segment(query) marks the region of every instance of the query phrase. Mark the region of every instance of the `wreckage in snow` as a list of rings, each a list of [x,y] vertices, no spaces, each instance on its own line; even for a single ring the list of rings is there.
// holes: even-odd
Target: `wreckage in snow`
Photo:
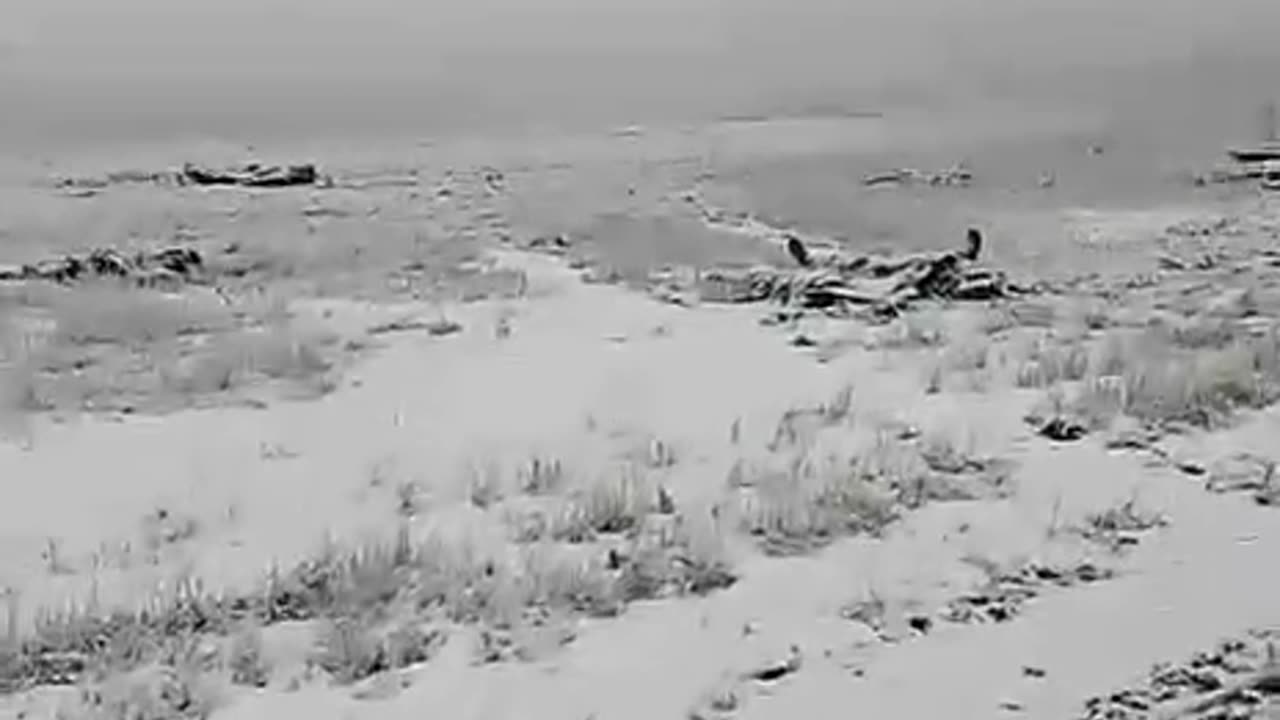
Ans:
[[[870,187],[890,185],[906,185],[923,184],[931,186],[967,186],[972,183],[974,177],[972,171],[963,164],[959,164],[933,173],[910,168],[901,168],[889,171],[872,174],[864,178],[863,185]]]
[[[1273,191],[1280,190],[1280,139],[1277,139],[1276,108],[1275,103],[1266,103],[1262,110],[1262,122],[1264,139],[1259,143],[1250,146],[1229,148],[1226,152],[1232,162],[1232,166],[1228,168],[1217,168],[1207,173],[1194,176],[1193,181],[1195,185],[1223,184],[1258,179],[1261,189]]]
[[[1026,292],[1008,281],[1004,273],[976,265],[983,246],[983,235],[977,228],[969,228],[964,249],[896,258],[849,254],[837,248],[812,250],[795,234],[785,236],[786,250],[801,268],[797,270],[763,267],[740,269],[713,269],[699,274],[698,282],[700,299],[708,302],[745,303],[772,301],[803,307],[842,311],[861,309],[876,317],[894,317],[917,301],[933,299],[965,301],[988,300]]]
[[[251,162],[222,169],[188,163],[175,170],[159,171],[124,170],[111,172],[101,176],[59,178],[53,186],[73,196],[90,197],[105,189],[115,185],[150,184],[165,186],[213,186],[270,189],[323,185],[332,182],[313,164],[274,165]]]
[[[0,281],[43,281],[63,284],[92,279],[116,279],[142,286],[176,285],[193,280],[204,268],[203,256],[193,248],[177,246],[128,254],[109,248],[99,248],[80,254],[72,254],[17,266],[0,266]]]
[[[235,186],[253,188],[280,188],[316,184],[320,179],[320,174],[314,164],[287,165],[283,166],[248,163],[238,167],[223,169],[212,169],[186,163],[178,174],[179,183],[206,186]]]

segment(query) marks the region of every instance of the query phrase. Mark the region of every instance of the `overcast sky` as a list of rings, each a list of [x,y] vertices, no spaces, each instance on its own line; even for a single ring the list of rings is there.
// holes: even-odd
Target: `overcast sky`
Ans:
[[[1110,91],[1104,78],[1147,66],[1205,67],[1232,58],[1278,77],[1273,29],[1280,26],[1280,0],[790,0],[139,0],[0,0],[0,138],[36,131],[64,135],[115,134],[192,131],[279,132],[289,127],[402,123],[407,127],[548,117],[566,107],[585,116],[623,120],[629,115],[665,116],[710,111],[740,112],[795,101],[913,87],[943,95],[982,92],[1030,93],[1081,92],[1104,96]]]

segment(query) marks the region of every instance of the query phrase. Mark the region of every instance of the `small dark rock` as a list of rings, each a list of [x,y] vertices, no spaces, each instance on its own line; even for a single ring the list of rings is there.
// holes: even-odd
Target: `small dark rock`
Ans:
[[[908,626],[918,633],[923,635],[928,633],[932,628],[933,622],[931,618],[921,615],[913,615],[907,619]]]
[[[1195,477],[1206,475],[1208,470],[1205,466],[1195,461],[1180,461],[1176,463],[1177,469],[1185,474]]]
[[[792,645],[785,659],[770,663],[748,672],[746,677],[763,682],[773,682],[800,670],[802,663],[802,658],[799,646]]]

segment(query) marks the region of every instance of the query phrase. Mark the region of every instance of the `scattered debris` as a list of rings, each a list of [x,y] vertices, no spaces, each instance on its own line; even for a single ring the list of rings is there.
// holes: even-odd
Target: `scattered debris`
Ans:
[[[377,324],[367,328],[367,333],[371,335],[377,335],[401,332],[406,332],[427,330],[431,324],[426,321],[414,318],[401,318]]]
[[[1177,272],[1195,270],[1203,271],[1213,269],[1219,265],[1220,259],[1211,253],[1200,253],[1192,258],[1184,259],[1168,254],[1161,255],[1157,261],[1161,270]]]
[[[321,177],[315,164],[281,165],[265,165],[255,162],[250,162],[236,167],[217,169],[203,167],[190,163],[185,163],[178,175],[179,183],[206,186],[233,186],[257,188],[279,188],[306,185],[315,185]]]
[[[871,187],[886,185],[904,185],[925,184],[931,186],[967,186],[973,181],[973,173],[962,162],[950,167],[933,173],[910,168],[901,168],[873,174],[864,178],[864,185]]]
[[[1087,699],[1077,720],[1135,720],[1153,718],[1168,720],[1223,718],[1246,720],[1268,717],[1267,711],[1280,697],[1280,664],[1277,660],[1274,629],[1249,632],[1244,638],[1226,640],[1210,651],[1197,653],[1188,661],[1180,664],[1162,663],[1153,667],[1145,680],[1138,685]]]
[[[42,281],[66,283],[97,278],[113,278],[130,280],[140,285],[153,286],[169,281],[183,282],[193,280],[204,267],[203,256],[193,248],[182,246],[172,246],[150,251],[140,251],[130,255],[110,248],[99,248],[80,254],[67,255],[18,266],[0,266],[0,281]]]
[[[76,197],[90,197],[114,185],[135,184],[150,184],[168,186],[194,185],[199,186],[233,186],[257,188],[279,188],[308,185],[321,186],[332,186],[332,180],[322,175],[314,164],[272,165],[255,162],[248,162],[240,165],[220,169],[201,166],[193,163],[184,163],[180,169],[163,171],[126,170],[109,172],[99,176],[65,177],[57,179],[52,185],[65,194]]]
[[[785,237],[787,250],[802,270],[798,272],[769,267],[714,269],[701,273],[698,279],[700,294],[704,302],[748,303],[772,300],[789,305],[838,311],[856,307],[870,309],[874,318],[892,318],[920,300],[983,301],[1019,293],[1023,290],[1009,283],[1003,273],[973,266],[982,250],[983,237],[979,229],[968,230],[966,247],[958,250],[896,258],[883,258],[863,255],[849,256],[835,249],[822,254],[814,253],[795,235]]]
[[[444,336],[454,334],[463,330],[463,326],[457,322],[442,318],[428,321],[416,318],[400,318],[371,326],[366,330],[369,335],[379,335],[400,332],[424,331],[433,336]]]
[[[122,170],[109,172],[101,176],[61,177],[55,180],[53,184],[55,188],[63,190],[67,194],[79,197],[90,197],[112,185],[149,183],[160,184],[175,182],[176,178],[173,173],[136,170]]]
[[[940,613],[942,618],[949,622],[965,624],[1006,622],[1019,615],[1026,602],[1039,596],[1046,586],[1069,587],[1097,582],[1114,577],[1114,572],[1086,561],[1064,569],[1037,563],[1029,563],[1014,571],[996,573],[980,588],[949,601]]]

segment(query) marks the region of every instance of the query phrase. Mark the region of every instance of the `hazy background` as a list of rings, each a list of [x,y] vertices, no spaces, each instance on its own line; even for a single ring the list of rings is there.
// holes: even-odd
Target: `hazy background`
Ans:
[[[263,143],[301,138],[420,137],[450,133],[588,128],[631,123],[688,123],[731,114],[808,113],[915,106],[937,108],[1015,103],[1065,112],[1100,110],[1115,132],[1174,142],[1216,142],[1257,135],[1257,104],[1280,93],[1280,2],[1270,0],[741,0],[172,0],[0,0],[0,150],[29,152],[204,137]]]

